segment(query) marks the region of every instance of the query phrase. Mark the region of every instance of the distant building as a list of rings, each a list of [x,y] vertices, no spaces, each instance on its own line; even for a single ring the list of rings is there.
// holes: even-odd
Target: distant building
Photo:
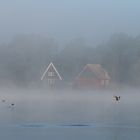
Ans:
[[[52,62],[51,62],[47,68],[46,69],[41,78],[41,79],[46,85],[47,86],[51,88],[53,88],[59,85],[59,84],[62,79],[60,75],[55,67]]]
[[[79,88],[100,88],[108,86],[110,81],[110,78],[106,70],[102,68],[103,67],[99,64],[87,64],[80,73],[79,73],[74,82],[74,87]]]

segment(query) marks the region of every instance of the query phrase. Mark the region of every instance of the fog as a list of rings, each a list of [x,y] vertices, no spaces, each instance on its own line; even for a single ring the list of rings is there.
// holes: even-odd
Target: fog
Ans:
[[[126,138],[131,139],[135,136],[135,139],[139,139],[140,120],[139,116],[140,112],[139,107],[140,103],[139,102],[139,90],[133,89],[126,89],[118,91],[114,90],[115,91],[98,91],[96,90],[92,91],[88,91],[60,90],[62,91],[39,90],[27,89],[29,90],[21,89],[2,89],[1,92],[0,97],[6,101],[4,102],[0,101],[0,128],[1,130],[0,135],[5,139],[14,139],[18,137],[20,139],[35,139],[39,138],[46,139],[44,138],[55,139],[56,136],[59,140],[63,137],[67,139],[71,138],[76,139],[85,139],[83,138],[91,139],[95,137],[98,139],[107,139],[111,140],[122,139]],[[120,95],[121,97],[120,101],[117,102],[113,96],[115,95]],[[11,107],[10,103],[14,103],[14,107]]]
[[[15,89],[11,90],[7,89],[3,89],[0,94],[1,98],[1,114],[0,119],[1,123],[5,122],[10,123],[17,123],[21,124],[28,123],[66,123],[86,124],[91,123],[112,124],[116,124],[133,127],[139,126],[139,114],[140,112],[138,107],[139,105],[139,90],[133,89],[125,89],[121,91],[111,91],[105,90],[107,91],[102,91],[98,90],[90,91],[85,90],[85,91],[66,90],[54,91],[37,89],[35,90],[30,89],[26,90],[20,89]],[[121,97],[120,101],[117,102],[113,96],[120,95]],[[11,103],[15,104],[12,108]],[[3,99],[6,102],[2,102]]]
[[[59,0],[59,2],[56,0],[46,0],[48,1],[42,0],[40,1],[36,0],[12,1],[8,0],[4,1],[2,0],[0,3],[0,21],[1,19],[0,28],[1,31],[0,36],[0,42],[7,42],[7,40],[11,40],[15,35],[22,33],[32,33],[41,34],[52,37],[60,43],[61,46],[73,39],[79,37],[83,37],[87,40],[89,45],[94,46],[104,41],[108,40],[111,35],[115,32],[124,32],[130,35],[134,35],[135,36],[139,34],[139,26],[140,22],[139,18],[140,10],[139,6],[140,2],[137,0],[131,0],[123,1],[119,0],[115,1],[109,0],[104,1],[98,0],[70,0],[72,1],[64,0]]]
[[[140,33],[139,29],[140,21],[140,2],[137,0],[117,1],[109,0],[104,1],[98,0],[23,0],[25,1],[16,0],[12,1],[8,0],[1,0],[0,3],[0,91],[0,137],[5,140],[25,140],[49,139],[54,140],[67,140],[71,139],[76,140],[92,139],[103,140],[133,140],[131,139],[139,140],[140,136],[140,118],[139,101],[140,95],[139,91],[140,81]],[[50,79],[44,74],[51,63],[56,67],[54,69],[57,76],[51,73],[51,76],[60,79]],[[76,82],[77,78],[88,64],[97,66],[94,70],[90,67],[91,72],[87,71],[80,80],[78,84]],[[120,96],[120,100],[115,100],[114,96]],[[96,69],[97,67],[102,69]]]
[[[1,19],[0,28],[1,32],[0,33],[0,80],[1,86],[17,85],[26,87],[32,85],[37,86],[41,86],[40,78],[50,62],[53,62],[63,79],[68,82],[72,82],[85,65],[89,63],[94,64],[101,64],[104,69],[106,69],[110,76],[113,84],[139,86],[139,81],[140,77],[139,70],[140,68],[139,63],[140,57],[139,53],[140,49],[139,47],[140,43],[139,28],[139,12],[140,14],[139,5],[139,1],[113,1],[109,0],[105,1],[89,0],[85,2],[84,0],[75,0],[68,1],[60,0],[59,2],[56,0],[44,0],[38,1],[36,0],[12,1],[0,1],[0,21]]]

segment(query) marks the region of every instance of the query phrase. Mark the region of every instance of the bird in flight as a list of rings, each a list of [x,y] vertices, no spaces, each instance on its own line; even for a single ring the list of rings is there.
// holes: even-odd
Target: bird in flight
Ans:
[[[120,96],[114,96],[115,100],[118,101],[120,100]]]

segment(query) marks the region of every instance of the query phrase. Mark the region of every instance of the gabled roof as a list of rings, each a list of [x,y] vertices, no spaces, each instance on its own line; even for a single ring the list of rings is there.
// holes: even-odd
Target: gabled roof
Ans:
[[[41,78],[41,80],[43,80],[50,67],[52,66],[55,71],[57,74],[60,80],[62,80],[62,78],[55,67],[52,62],[51,62],[47,68],[46,69]]]
[[[96,76],[100,79],[104,79],[109,80],[110,78],[106,70],[102,68],[103,67],[99,64],[87,64],[79,74],[77,77],[78,79],[87,68],[96,74]]]

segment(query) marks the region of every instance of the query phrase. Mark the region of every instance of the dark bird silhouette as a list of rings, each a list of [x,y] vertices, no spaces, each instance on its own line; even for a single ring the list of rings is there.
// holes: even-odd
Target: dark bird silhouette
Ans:
[[[4,98],[2,101],[3,102],[5,102]]]
[[[15,105],[16,104],[12,103],[7,107],[13,109],[14,109]]]
[[[115,100],[118,101],[120,100],[120,96],[114,96]]]
[[[11,106],[14,106],[16,104],[12,103]]]

